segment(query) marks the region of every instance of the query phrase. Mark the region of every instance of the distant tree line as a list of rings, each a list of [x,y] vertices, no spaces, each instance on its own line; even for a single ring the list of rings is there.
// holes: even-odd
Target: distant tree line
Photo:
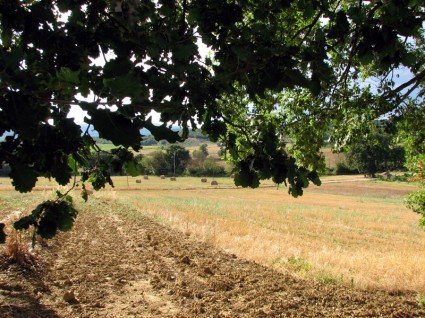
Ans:
[[[385,126],[379,125],[373,125],[367,135],[356,138],[348,147],[346,151],[347,158],[347,162],[337,164],[336,170],[336,174],[354,174],[361,173],[371,177],[375,177],[377,173],[399,170],[405,170],[405,150],[403,146],[398,143],[396,136],[385,130]]]
[[[201,129],[197,129],[189,132],[189,135],[186,141],[181,143],[177,143],[183,146],[187,146],[204,142],[206,142],[210,141],[208,136],[202,133]],[[153,135],[149,134],[142,137],[141,146],[161,145],[165,146],[169,144],[166,140],[157,141]],[[109,144],[112,142],[108,140],[103,138],[98,137],[94,137],[94,141],[95,140],[97,144]]]
[[[138,174],[160,175],[171,176],[182,176],[217,177],[229,175],[224,166],[224,161],[217,158],[213,158],[209,156],[207,144],[201,144],[191,155],[189,150],[180,145],[175,144],[171,144],[147,154],[136,154],[135,159],[136,163],[135,167],[131,167],[133,175],[135,169]],[[111,175],[123,175],[128,174],[127,167],[122,164],[122,160],[120,160],[119,155],[112,152],[102,152],[100,161],[109,165],[109,171]],[[99,158],[93,158],[93,160],[99,161]]]

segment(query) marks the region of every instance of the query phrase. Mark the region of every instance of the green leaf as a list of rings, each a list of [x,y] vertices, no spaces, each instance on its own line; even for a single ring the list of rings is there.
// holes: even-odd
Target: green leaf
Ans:
[[[126,173],[133,177],[140,175],[140,171],[138,170],[136,162],[132,161],[131,161],[124,163],[124,166]]]
[[[72,1],[70,0],[58,0],[57,3],[58,8],[60,12],[64,13],[71,9],[72,7]]]
[[[130,73],[110,79],[104,79],[104,83],[106,87],[110,88],[111,93],[114,97],[119,98],[132,97],[138,99],[142,94],[142,88],[140,83],[140,79],[137,75]]]
[[[193,43],[190,43],[180,47],[175,51],[174,55],[176,59],[183,60],[189,60],[190,58],[198,53],[198,49],[197,45]]]
[[[272,160],[271,163],[272,181],[278,184],[284,183],[287,176],[288,170],[286,156],[282,154],[278,153]]]
[[[199,8],[194,6],[195,5],[191,5],[190,7],[189,5],[188,15],[187,19],[189,23],[198,23],[198,21],[200,18],[202,13],[201,12]]]
[[[164,140],[165,140],[171,143],[174,143],[178,141],[182,141],[182,139],[179,135],[178,132],[172,131],[169,127],[168,129],[165,125],[157,126],[153,124],[150,117],[148,120],[143,123],[143,126],[150,131],[157,141]]]
[[[259,179],[256,173],[252,171],[249,171],[246,170],[235,173],[234,181],[236,186],[238,186],[256,188],[260,185]]]
[[[322,184],[318,174],[317,171],[313,171],[308,174],[308,178],[312,181],[314,185],[319,186]]]
[[[249,48],[241,46],[232,46],[231,49],[237,56],[241,61],[248,61],[252,56],[252,52]]]
[[[251,168],[251,164],[253,163],[252,159],[248,158],[244,160],[237,163],[236,171],[234,181],[236,186],[249,187],[253,188],[257,188],[260,184],[258,174]]]
[[[57,224],[53,220],[46,218],[42,218],[39,223],[37,229],[37,234],[39,234],[42,238],[49,239],[53,238],[56,235],[57,231]]]
[[[28,227],[35,224],[35,219],[33,215],[32,214],[24,217],[23,217],[14,223],[13,226],[16,230],[20,230],[27,229],[30,228]]]
[[[78,162],[74,159],[73,155],[69,155],[68,158],[68,165],[70,169],[71,169],[73,174],[77,174],[78,172]]]
[[[290,79],[291,83],[291,84],[303,87],[308,87],[309,83],[308,79],[298,70],[296,69],[290,69],[285,71],[285,75]]]
[[[57,208],[59,213],[57,213],[57,226],[60,231],[69,231],[72,227],[74,223],[74,221],[77,215],[77,210],[73,207],[72,202],[66,201],[62,201],[58,203]]]
[[[9,175],[12,180],[12,184],[18,192],[30,192],[35,185],[37,181],[38,176],[34,170],[21,163],[11,163],[11,171]]]
[[[54,177],[58,184],[63,185],[67,185],[69,182],[72,176],[72,170],[69,166],[67,161],[61,162],[57,160],[56,160],[55,164],[52,166],[51,171],[52,176]],[[62,159],[66,159],[69,157],[64,157],[66,158],[60,158]]]
[[[87,202],[88,198],[88,193],[85,187],[85,184],[83,184],[82,187],[81,196],[84,201]]]
[[[90,121],[98,132],[100,137],[112,141],[116,146],[121,145],[125,147],[132,147],[136,150],[140,149],[141,137],[138,127],[128,118],[120,113],[107,111],[109,110],[96,109],[88,112],[91,117]]]
[[[79,82],[79,77],[80,71],[73,71],[70,69],[66,67],[62,67],[57,74],[57,77],[60,81],[72,84],[78,85],[80,81]]]
[[[104,67],[103,73],[105,78],[113,78],[126,75],[130,72],[132,68],[132,64],[130,60],[122,58],[116,58],[118,59],[111,60],[106,63]]]
[[[11,28],[9,26],[5,26],[3,22],[1,33],[2,46],[5,48],[9,48],[11,44],[12,40],[13,33]]]
[[[227,128],[225,123],[221,121],[216,119],[212,120],[210,118],[206,118],[202,127],[202,130],[206,133],[207,133],[211,141],[215,142],[218,141],[219,137],[224,136],[227,131]]]

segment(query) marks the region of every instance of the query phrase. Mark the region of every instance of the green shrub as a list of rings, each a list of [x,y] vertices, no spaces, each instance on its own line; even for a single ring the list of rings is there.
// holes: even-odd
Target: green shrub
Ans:
[[[319,283],[329,285],[333,285],[342,283],[343,279],[343,276],[336,276],[330,273],[326,272],[321,272],[317,274],[315,278]]]
[[[324,173],[324,175],[332,175],[336,174],[336,173],[335,169],[330,167],[326,167]]]
[[[310,263],[309,263],[305,260],[303,258],[291,256],[291,257],[288,258],[288,264],[291,269],[297,272],[305,273],[310,271],[312,267]]]
[[[358,174],[359,172],[357,169],[349,167],[346,163],[342,162],[338,162],[336,166],[335,173],[337,175],[347,175]]]
[[[383,181],[396,182],[408,182],[411,177],[408,173],[404,173],[403,175],[391,175],[393,174],[387,175],[381,175],[377,176],[378,179]]]
[[[420,308],[425,308],[425,295],[424,295],[420,293],[418,293],[416,299],[417,297],[417,301]]]
[[[425,229],[425,216],[424,216],[420,218],[419,222],[419,226]]]
[[[203,177],[215,177],[226,176],[227,174],[225,168],[219,164],[212,158],[208,158],[204,160],[193,160],[187,168],[187,174],[191,176]]]
[[[406,202],[407,206],[415,212],[421,214],[424,218],[425,216],[425,187],[423,187],[419,189],[419,190],[409,194],[406,198]]]
[[[405,149],[394,143],[393,137],[395,137],[387,132],[379,125],[371,127],[369,132],[363,137],[356,140],[350,144],[347,154],[348,163],[351,167],[356,168],[359,172],[370,175],[374,178],[376,173],[392,170],[404,169],[405,155]]]

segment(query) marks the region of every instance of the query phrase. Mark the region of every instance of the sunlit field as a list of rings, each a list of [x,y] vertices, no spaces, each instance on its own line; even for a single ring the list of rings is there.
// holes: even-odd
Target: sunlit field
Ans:
[[[390,290],[410,290],[425,293],[425,276],[423,272],[425,261],[425,231],[418,226],[419,216],[406,208],[402,202],[405,194],[415,189],[414,185],[373,181],[360,176],[324,177],[322,186],[306,188],[304,196],[295,199],[288,195],[285,187],[278,188],[270,182],[266,182],[258,189],[244,189],[235,187],[231,178],[215,178],[219,186],[211,186],[210,181],[202,184],[199,178],[177,178],[176,182],[151,175],[147,181],[142,177],[114,177],[115,189],[109,188],[94,194],[98,199],[113,200],[136,207],[141,214],[148,215],[159,222],[179,229],[186,234],[242,257],[299,277],[334,284],[345,284],[362,288],[382,288]],[[51,183],[42,179],[36,188],[51,194]],[[9,179],[1,179],[2,197],[11,189]]]

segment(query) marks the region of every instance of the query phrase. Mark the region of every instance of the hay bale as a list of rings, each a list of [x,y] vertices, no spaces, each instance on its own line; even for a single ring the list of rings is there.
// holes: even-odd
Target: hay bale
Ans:
[[[161,175],[160,177],[161,179],[165,179],[165,175]]]
[[[171,177],[170,180],[172,181],[176,181],[176,178],[175,177]]]
[[[212,187],[213,186],[217,186],[218,184],[218,182],[214,180],[212,181],[211,182]]]
[[[141,183],[141,180],[140,179],[136,179],[136,183]]]
[[[207,181],[207,178],[201,178],[201,182],[204,183],[208,182]]]
[[[150,179],[149,178],[148,175],[144,175],[143,179],[144,178],[146,180]]]

